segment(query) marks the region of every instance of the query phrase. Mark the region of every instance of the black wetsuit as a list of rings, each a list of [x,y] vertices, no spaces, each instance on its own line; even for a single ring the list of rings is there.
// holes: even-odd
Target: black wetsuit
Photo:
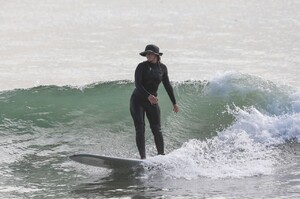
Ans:
[[[168,75],[167,67],[163,64],[159,62],[154,64],[146,61],[139,64],[136,69],[135,74],[135,89],[131,97],[130,104],[130,111],[134,122],[136,133],[136,142],[141,158],[144,159],[146,158],[145,145],[145,112],[149,121],[152,132],[154,136],[155,143],[157,150],[158,154],[164,154],[164,143],[162,134],[161,130],[161,126],[160,109],[158,104],[152,105],[148,99],[149,95],[157,96],[157,91],[160,83],[162,82],[174,106],[176,102],[172,86],[171,86]]]

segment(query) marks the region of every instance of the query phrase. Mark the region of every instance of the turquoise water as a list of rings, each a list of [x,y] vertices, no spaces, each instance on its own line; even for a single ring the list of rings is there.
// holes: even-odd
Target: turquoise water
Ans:
[[[172,113],[171,104],[162,87],[159,93],[167,155],[163,157],[156,156],[151,132],[147,129],[147,152],[151,157],[148,165],[144,165],[143,171],[137,171],[121,173],[78,164],[69,160],[68,156],[77,153],[87,153],[135,158],[139,158],[135,144],[133,124],[129,115],[129,105],[128,100],[135,85],[129,81],[101,82],[78,88],[66,86],[42,86],[26,89],[17,89],[0,93],[1,120],[0,126],[1,138],[1,194],[5,197],[59,198],[116,197],[129,197],[133,196],[154,197],[226,197],[263,197],[288,196],[292,198],[298,195],[299,180],[299,93],[291,87],[278,85],[257,77],[238,73],[231,73],[219,77],[211,81],[192,81],[173,83],[178,102],[181,106],[181,113]],[[284,185],[286,189],[277,190]],[[247,186],[241,185],[247,182]]]

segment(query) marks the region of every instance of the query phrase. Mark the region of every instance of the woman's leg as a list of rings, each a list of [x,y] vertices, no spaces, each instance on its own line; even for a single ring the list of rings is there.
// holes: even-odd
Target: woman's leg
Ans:
[[[136,96],[132,95],[131,99],[130,100],[130,109],[131,115],[133,119],[135,127],[136,135],[136,143],[141,159],[145,159],[146,158],[145,143],[145,123],[144,121],[145,113],[144,109],[139,100]]]
[[[154,136],[154,139],[158,154],[160,155],[164,155],[164,142],[162,133],[161,128],[161,123],[160,108],[158,104],[154,105],[147,106],[146,113],[148,119],[150,124],[150,127]]]

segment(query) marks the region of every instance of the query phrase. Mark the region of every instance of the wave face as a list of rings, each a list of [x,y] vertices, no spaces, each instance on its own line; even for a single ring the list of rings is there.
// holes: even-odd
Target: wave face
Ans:
[[[190,178],[208,177],[213,178],[240,177],[271,174],[276,166],[285,160],[286,154],[282,155],[282,147],[291,143],[299,144],[300,138],[300,92],[287,86],[280,86],[255,76],[237,73],[227,73],[216,77],[209,81],[190,81],[173,83],[177,100],[181,110],[178,114],[172,113],[171,103],[162,85],[159,91],[159,100],[162,111],[162,126],[165,137],[167,155],[163,157],[158,156],[149,158],[149,170],[146,174],[153,175],[159,171],[168,177],[181,178]],[[1,162],[10,163],[34,156],[46,157],[52,154],[70,155],[77,152],[85,152],[118,156],[138,157],[134,139],[134,131],[133,124],[129,111],[129,99],[135,84],[129,81],[114,81],[112,82],[100,82],[83,87],[57,86],[43,86],[26,89],[19,89],[0,92],[0,102]],[[147,151],[149,157],[156,154],[148,123],[147,128]],[[163,165],[159,167],[152,167],[157,164]]]

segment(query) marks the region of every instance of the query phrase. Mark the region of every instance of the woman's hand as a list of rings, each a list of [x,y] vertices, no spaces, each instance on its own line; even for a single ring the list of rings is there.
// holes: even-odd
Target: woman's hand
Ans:
[[[176,104],[174,104],[173,107],[173,111],[176,113],[180,112],[179,111],[179,106]]]
[[[148,98],[148,99],[152,105],[154,105],[158,103],[158,98],[153,95],[149,95]]]

